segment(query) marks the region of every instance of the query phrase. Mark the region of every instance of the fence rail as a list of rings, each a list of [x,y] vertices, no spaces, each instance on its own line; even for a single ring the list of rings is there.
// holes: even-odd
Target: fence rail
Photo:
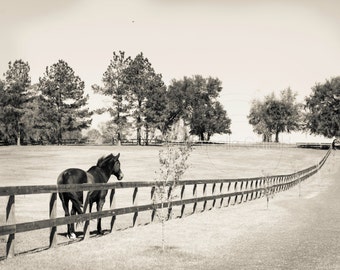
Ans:
[[[107,217],[111,217],[111,232],[117,216],[132,213],[133,214],[133,227],[137,222],[139,212],[151,211],[151,222],[153,220],[156,210],[162,207],[168,208],[170,214],[172,207],[181,206],[181,217],[187,204],[193,204],[193,212],[197,211],[197,204],[203,201],[203,207],[202,211],[206,210],[207,201],[211,201],[214,208],[219,199],[219,207],[240,203],[260,198],[266,195],[283,191],[292,187],[316,173],[323,166],[331,152],[330,148],[319,163],[303,170],[291,174],[283,175],[277,175],[262,177],[230,179],[182,180],[177,182],[176,185],[181,188],[179,199],[170,200],[164,203],[157,203],[153,199],[155,188],[164,183],[155,181],[145,182],[118,182],[103,184],[59,185],[29,186],[16,186],[0,187],[0,197],[8,197],[6,208],[6,223],[0,226],[0,236],[7,235],[6,250],[5,257],[13,257],[15,254],[15,234],[46,228],[50,228],[50,247],[55,247],[57,244],[57,226],[65,225],[72,223],[85,222],[89,225],[90,220]],[[99,212],[88,213],[84,210],[85,214],[62,217],[57,217],[57,193],[61,192],[82,191],[86,192],[85,201],[88,200],[89,192],[95,190],[110,190],[110,209]],[[15,197],[19,195],[40,194],[51,194],[49,205],[49,219],[41,220],[32,222],[16,223],[15,214]],[[116,189],[134,189],[132,197],[132,205],[127,207],[115,208],[115,195]],[[150,193],[150,203],[139,206],[136,199],[139,188],[151,188]],[[184,193],[187,186],[192,188],[191,198],[185,198]],[[88,226],[84,226],[84,240],[89,236]],[[202,185],[202,196],[197,196],[197,186]],[[169,196],[174,182],[170,181],[165,184],[169,187]],[[212,185],[211,191],[211,195],[207,195],[207,185]]]

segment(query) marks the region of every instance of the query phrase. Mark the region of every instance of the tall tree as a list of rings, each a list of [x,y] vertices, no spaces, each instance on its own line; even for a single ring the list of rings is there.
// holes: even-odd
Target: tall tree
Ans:
[[[307,112],[306,115],[306,127],[311,133],[324,136],[330,138],[334,137],[340,138],[340,76],[337,77],[332,78],[324,83],[323,84],[319,83],[312,88],[312,92],[310,96],[306,98],[306,103],[305,107]]]
[[[145,103],[145,119],[146,139],[146,143],[148,143],[149,133],[155,134],[156,129],[160,130],[164,134],[166,129],[167,111],[166,87],[160,75],[156,75],[152,81],[151,81],[149,86],[147,99]]]
[[[25,107],[27,103],[28,99],[27,91],[30,85],[31,81],[29,74],[30,68],[28,62],[24,62],[23,60],[17,60],[13,62],[9,62],[9,67],[5,74],[5,80],[2,85],[2,89],[0,97],[0,127],[4,135],[6,140],[12,143],[16,141],[19,146],[20,142],[23,133],[24,127],[22,119],[25,113]]]
[[[84,94],[84,83],[79,76],[76,76],[72,68],[63,60],[59,60],[58,62],[47,68],[43,77],[39,79],[39,89],[41,92],[41,115],[43,118],[42,124],[44,129],[48,129],[50,131],[49,136],[49,141],[62,144],[63,134],[67,132],[78,131],[89,127],[92,121],[91,116],[92,114],[86,106],[89,96]]]
[[[279,133],[284,132],[291,133],[289,132],[299,130],[301,127],[301,104],[296,102],[296,93],[293,93],[291,89],[288,88],[282,91],[281,90],[280,98],[276,98],[274,93],[268,96],[266,96],[263,102],[256,100],[252,101],[252,106],[250,110],[250,114],[248,115],[249,123],[252,125],[255,132],[263,135],[263,141],[271,141],[271,136],[275,133],[275,142],[279,142]]]
[[[4,106],[5,90],[4,92],[5,87],[5,83],[0,78],[0,139],[1,141],[5,140],[6,135],[5,134],[5,130],[6,126],[4,122],[4,109],[3,111]]]
[[[99,129],[99,130],[102,135],[103,143],[106,144],[114,144],[114,139],[115,141],[114,134],[116,127],[115,122],[114,124],[112,120],[110,120],[100,124]],[[124,139],[125,135],[125,131],[124,129],[124,133],[120,134],[122,135],[122,139]]]
[[[231,121],[227,116],[227,114],[222,105],[218,100],[219,94],[222,89],[221,81],[217,78],[208,77],[204,79],[201,75],[197,75],[190,78],[186,77],[179,81],[173,80],[168,90],[168,103],[170,108],[168,110],[169,123],[176,121],[181,118],[190,126],[190,134],[199,136],[200,140],[210,140],[210,137],[214,134],[231,133],[230,126]]]
[[[190,120],[190,127],[191,129],[190,134],[197,135],[199,136],[200,140],[210,140],[210,137],[214,134],[230,134],[231,132],[230,128],[231,120],[227,116],[227,112],[223,108],[222,104],[217,100],[219,94],[222,90],[222,85],[221,81],[217,78],[207,77],[209,78],[204,78],[201,76],[197,75],[193,77],[193,87],[194,98],[192,104],[193,109]]]
[[[252,103],[249,115],[248,116],[249,122],[253,127],[253,131],[258,134],[263,136],[262,137],[263,142],[271,142],[272,140],[272,134],[273,134],[269,127],[267,126],[265,114],[264,104],[265,103],[258,100],[253,100]]]
[[[147,101],[151,100],[151,96],[156,95],[163,89],[164,85],[162,78],[160,74],[156,74],[151,64],[148,59],[143,56],[143,53],[140,53],[133,59],[128,67],[124,71],[124,83],[129,92],[129,98],[131,106],[132,111],[133,111],[132,115],[135,121],[137,132],[137,143],[141,146],[142,134],[142,128],[145,127],[146,137],[146,141],[148,141],[148,136],[150,129],[149,122],[146,121],[146,111]],[[156,109],[149,102],[148,106],[149,110],[149,114],[152,107]]]
[[[168,87],[167,93],[166,95],[167,103],[166,111],[167,119],[166,117],[164,132],[168,131],[175,123],[181,119],[184,120],[185,117],[186,121],[188,117],[192,112],[192,101],[194,98],[194,93],[192,87],[192,79],[188,77],[184,77],[183,79],[179,80],[173,79]]]
[[[95,93],[99,93],[112,98],[112,106],[99,109],[100,110],[95,111],[100,114],[105,112],[109,112],[112,118],[112,122],[115,126],[115,131],[117,139],[119,145],[121,144],[122,134],[128,126],[128,118],[129,106],[127,89],[124,83],[123,71],[128,67],[131,61],[130,57],[125,58],[125,53],[119,50],[119,53],[113,52],[113,57],[110,61],[110,63],[102,78],[103,86],[93,85],[92,87]]]
[[[91,144],[102,144],[103,142],[103,137],[101,133],[96,129],[90,129],[87,133],[85,139],[86,137],[87,142]]]
[[[40,128],[41,116],[40,114],[41,100],[40,94],[38,90],[38,86],[39,85],[35,84],[28,88],[28,101],[25,107],[25,112],[22,118],[22,121],[25,127],[24,134],[25,139],[29,142],[34,143],[43,143],[46,136],[44,136],[45,132],[44,130]]]

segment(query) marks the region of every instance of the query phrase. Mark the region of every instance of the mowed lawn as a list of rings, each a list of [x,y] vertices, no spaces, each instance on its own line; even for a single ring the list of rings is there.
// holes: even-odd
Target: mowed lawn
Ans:
[[[111,153],[115,154],[120,153],[121,168],[125,176],[123,181],[154,181],[159,167],[158,154],[162,147],[114,146],[25,146],[19,147],[14,146],[10,147],[0,147],[0,186],[33,185],[48,185],[55,184],[58,176],[65,168],[80,168],[86,170],[96,163],[100,157]],[[252,147],[230,147],[226,145],[205,145],[194,147],[188,162],[190,166],[182,179],[206,179],[252,177],[266,175],[291,173],[315,164],[323,157],[325,151],[282,147],[278,148],[267,149]],[[112,176],[111,181],[115,181]]]
[[[158,154],[162,147],[112,146],[30,146],[16,147],[0,147],[0,186],[33,185],[48,185],[55,184],[58,176],[64,169],[73,167],[86,170],[96,163],[98,158],[111,153],[115,154],[120,153],[121,168],[124,174],[124,181],[154,181],[157,177],[157,172],[159,168]],[[327,151],[290,148],[285,147],[268,149],[249,147],[230,147],[226,145],[205,145],[194,147],[188,162],[190,166],[182,179],[215,179],[252,177],[279,174],[288,174],[317,164]],[[17,222],[26,222],[48,218],[49,194],[36,195],[16,196],[16,216]],[[16,253],[23,253],[43,248],[48,246],[49,230],[41,230],[16,235]],[[131,204],[132,190],[118,190],[116,196],[117,207],[123,207]],[[132,216],[118,216],[115,229],[120,230],[130,228],[132,221]],[[150,202],[150,190],[140,190],[139,203],[141,204]],[[65,236],[65,226],[58,227],[58,243],[69,243]],[[149,212],[141,216],[141,225],[149,222]],[[62,217],[64,214],[58,198],[58,216]],[[106,219],[102,221],[104,229],[108,230],[110,220]],[[5,247],[5,241],[2,237],[0,251],[2,257]],[[1,211],[5,212],[5,198],[1,198]],[[91,225],[91,231],[95,231],[97,222],[93,221]],[[5,215],[1,215],[0,220],[2,223]],[[112,177],[110,181],[118,181]],[[108,209],[108,202],[104,208]],[[81,231],[81,227],[76,230]]]

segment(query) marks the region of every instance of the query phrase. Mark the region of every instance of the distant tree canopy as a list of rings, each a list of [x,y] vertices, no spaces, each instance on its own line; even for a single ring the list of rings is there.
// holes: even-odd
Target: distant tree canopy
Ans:
[[[107,123],[106,127],[110,127],[113,133],[111,137],[116,138],[120,141],[125,130],[129,128],[129,123],[134,125],[137,132],[137,143],[142,145],[142,140],[143,134],[146,145],[157,129],[164,136],[174,124],[181,119],[190,127],[190,134],[199,136],[201,140],[209,140],[212,135],[216,133],[230,133],[230,120],[227,116],[226,112],[221,104],[217,99],[222,89],[221,82],[216,78],[204,78],[199,75],[194,76],[191,78],[186,77],[182,80],[173,80],[168,89],[163,82],[161,74],[156,73],[150,62],[142,53],[138,54],[135,58],[125,57],[125,53],[120,51],[119,53],[113,52],[113,58],[102,78],[103,86],[92,85],[94,92],[112,97],[112,105],[96,111],[98,113],[110,112],[111,120]]]
[[[28,89],[30,87],[31,81],[29,74],[30,68],[28,63],[21,60],[17,60],[13,62],[9,62],[8,69],[4,75],[6,80],[0,82],[0,132],[6,142],[11,143],[16,142],[19,146],[22,137],[24,136],[25,124],[23,121],[23,117],[25,113],[26,107],[29,100]]]
[[[275,134],[275,142],[279,142],[279,134],[282,132],[289,132],[298,130],[302,127],[301,118],[301,111],[302,105],[296,102],[296,97],[297,93],[293,93],[291,89],[287,88],[281,92],[280,98],[275,97],[274,93],[265,97],[264,101],[254,100],[253,99],[250,111],[248,116],[249,122],[253,127],[254,132],[263,136],[263,142],[270,142],[272,139],[272,135]]]
[[[136,132],[137,143],[141,145],[143,139],[146,145],[159,132],[164,139],[168,133],[181,133],[185,138],[189,134],[196,136],[201,140],[209,140],[215,134],[230,134],[231,120],[219,100],[219,96],[222,90],[222,82],[217,78],[196,75],[172,80],[167,88],[161,74],[156,72],[149,60],[141,52],[135,58],[127,57],[123,51],[114,52],[107,68],[102,77],[102,85],[91,85],[94,92],[111,98],[111,105],[96,110],[96,113],[109,113],[111,118],[97,129],[92,131],[87,135],[92,141],[108,143],[119,143],[129,136],[131,131]],[[0,80],[0,143],[17,144],[24,142],[62,144],[66,140],[80,140],[83,136],[82,131],[88,129],[92,122],[92,113],[88,107],[89,96],[84,93],[85,83],[63,59],[47,68],[37,84],[31,84],[29,63],[19,60],[8,63],[8,69]],[[254,132],[263,136],[263,141],[271,141],[274,134],[275,142],[279,142],[279,134],[303,129],[329,138],[340,137],[340,77],[335,77],[322,84],[318,83],[312,89],[312,94],[305,99],[305,113],[303,118],[302,112],[303,106],[296,101],[297,94],[289,88],[282,90],[278,98],[273,93],[262,100],[253,99],[248,118],[249,122],[253,127]]]
[[[94,144],[102,144],[103,142],[103,138],[101,133],[96,129],[90,129],[86,134],[86,138],[89,143]]]
[[[38,89],[41,93],[40,98],[40,123],[39,127],[45,131],[45,134],[50,142],[55,142],[58,144],[62,144],[63,134],[69,132],[80,131],[89,127],[92,121],[91,114],[92,114],[86,106],[89,97],[84,95],[84,82],[77,76],[75,74],[72,68],[63,60],[61,60],[49,67],[47,67],[44,76],[39,79]]]
[[[133,117],[137,132],[137,142],[140,146],[142,137],[142,129],[144,127],[146,144],[148,144],[149,135],[151,131],[162,123],[162,117],[158,117],[164,114],[165,104],[163,99],[163,105],[161,100],[165,97],[166,89],[161,74],[156,73],[148,59],[141,53],[133,59],[128,67],[124,71],[124,84],[129,94],[129,100],[131,108],[131,116]],[[161,98],[158,101],[157,98]]]
[[[227,116],[227,114],[220,102],[217,100],[222,89],[221,82],[219,79],[210,77],[208,78],[204,78],[198,74],[190,78],[185,77],[181,80],[173,80],[169,87],[167,95],[168,99],[168,116],[167,123],[170,125],[182,118],[190,127],[190,134],[199,136],[200,140],[209,140],[213,134],[219,134],[223,133],[227,134],[231,134],[230,127],[231,121]]]
[[[129,95],[128,90],[124,82],[125,81],[124,74],[124,70],[130,65],[131,61],[131,57],[125,57],[125,53],[119,50],[119,53],[113,52],[113,57],[110,61],[110,63],[105,72],[102,79],[103,86],[93,85],[92,88],[94,92],[110,97],[112,100],[111,106],[102,108],[95,111],[100,114],[107,112],[109,112],[113,126],[113,131],[116,135],[116,137],[118,144],[121,144],[122,136],[125,130],[129,127],[128,118],[130,108],[128,98]]]
[[[113,58],[102,78],[103,86],[92,85],[94,92],[112,97],[112,105],[96,111],[98,113],[110,112],[111,118],[104,126],[114,133],[110,135],[105,132],[103,134],[105,141],[116,138],[119,145],[133,122],[137,132],[137,143],[142,145],[142,131],[145,131],[145,141],[148,145],[149,133],[153,134],[157,128],[162,131],[164,124],[166,104],[166,89],[161,75],[156,73],[148,59],[141,53],[134,58],[126,57],[124,52],[120,51],[119,53],[113,52]]]
[[[314,134],[322,135],[329,138],[335,137],[340,138],[340,77],[336,77],[329,80],[322,84],[318,83],[312,88],[312,92],[310,96],[306,98],[306,129],[310,131],[313,135]]]

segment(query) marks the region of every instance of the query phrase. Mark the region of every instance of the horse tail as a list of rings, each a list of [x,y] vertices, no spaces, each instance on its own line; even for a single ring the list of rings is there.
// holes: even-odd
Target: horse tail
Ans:
[[[83,208],[82,204],[78,198],[77,194],[75,192],[71,192],[67,195],[69,195],[69,199],[71,200],[73,206],[76,211],[77,214],[83,214],[82,206]]]
[[[68,199],[71,200],[73,207],[75,210],[77,214],[83,214],[82,205],[82,203],[78,197],[79,196],[75,193],[77,192],[67,192],[63,193],[59,193],[60,198],[62,202],[63,206],[66,205],[64,196],[67,195]],[[58,178],[57,183],[60,184],[66,184],[68,183],[67,179],[71,176],[70,175],[68,171],[64,171]]]

